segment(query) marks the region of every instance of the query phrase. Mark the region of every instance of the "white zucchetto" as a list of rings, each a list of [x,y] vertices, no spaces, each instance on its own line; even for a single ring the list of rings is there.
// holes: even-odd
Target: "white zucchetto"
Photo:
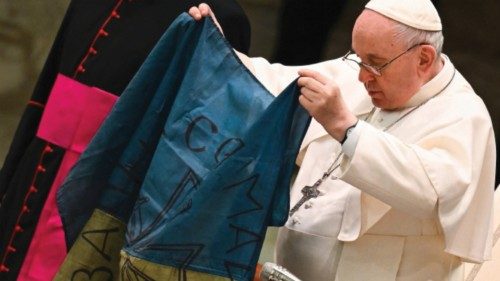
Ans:
[[[396,21],[421,30],[432,31],[441,31],[442,27],[441,20],[437,11],[430,0],[371,0],[366,4],[365,8],[372,10]]]

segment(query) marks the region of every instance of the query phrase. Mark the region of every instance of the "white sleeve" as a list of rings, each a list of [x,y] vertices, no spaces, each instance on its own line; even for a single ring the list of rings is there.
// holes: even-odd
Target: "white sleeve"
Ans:
[[[308,69],[315,70],[335,81],[343,91],[342,87],[347,87],[346,91],[350,92],[355,91],[364,93],[364,89],[361,83],[357,79],[357,73],[354,71],[346,64],[339,59],[330,60],[309,65],[299,66],[288,66],[277,63],[271,63],[262,57],[251,58],[241,53],[235,52],[243,63],[268,90],[275,95],[279,94],[282,90],[286,88],[292,81],[298,77],[298,71],[301,69]]]
[[[447,252],[461,257],[467,261],[482,262],[491,255],[491,220],[495,159],[495,145],[491,122],[485,109],[477,109],[478,114],[459,114],[437,122],[435,116],[431,128],[427,127],[425,135],[419,141],[407,143],[392,135],[377,129],[367,123],[360,127],[358,141],[352,157],[345,157],[341,167],[341,179],[389,205],[397,209],[423,219],[438,218],[444,233]],[[469,110],[475,105],[468,104]],[[425,119],[425,115],[418,118]]]

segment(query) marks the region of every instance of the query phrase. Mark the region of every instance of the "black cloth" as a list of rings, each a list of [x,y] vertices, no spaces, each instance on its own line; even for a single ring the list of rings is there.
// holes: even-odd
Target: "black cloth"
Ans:
[[[314,0],[310,1],[298,0],[284,0],[281,8],[278,26],[278,38],[274,56],[274,61],[288,65],[305,65],[319,62],[326,45],[330,30],[332,29],[339,19],[347,0]]]
[[[206,2],[213,8],[228,40],[234,48],[244,53],[248,52],[250,41],[250,24],[244,12],[237,2],[228,0],[183,1],[141,0],[71,0],[58,33],[35,88],[31,99],[22,116],[0,174],[0,280],[15,280],[21,267],[50,188],[61,163],[65,150],[36,137],[36,132],[46,103],[57,74],[61,73],[89,86],[93,86],[114,94],[120,95],[157,41],[174,19],[181,13],[202,2]],[[91,45],[97,53],[89,55]],[[8,246],[14,247],[15,251],[9,250]],[[42,152],[51,147],[51,152]],[[111,16],[115,9],[117,16]],[[43,172],[36,169],[43,166]],[[28,208],[23,213],[23,205]],[[97,36],[102,27],[101,35]]]

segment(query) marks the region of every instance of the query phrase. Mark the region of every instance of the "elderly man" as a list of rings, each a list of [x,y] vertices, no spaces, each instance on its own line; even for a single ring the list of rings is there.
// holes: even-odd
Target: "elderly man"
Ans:
[[[291,191],[290,216],[285,226],[280,229],[276,246],[276,261],[304,280],[464,280],[464,261],[481,263],[491,257],[492,233],[491,229],[495,156],[495,144],[490,116],[481,100],[447,57],[441,53],[443,38],[439,15],[429,0],[371,0],[357,19],[352,34],[352,50],[342,58],[305,67],[288,67],[278,64],[270,64],[262,58],[250,58],[239,54],[242,61],[271,92],[278,93],[299,74],[298,83],[301,87],[300,102],[314,118],[302,145],[297,162],[300,168]],[[207,5],[191,8],[190,13],[195,19],[212,14]]]

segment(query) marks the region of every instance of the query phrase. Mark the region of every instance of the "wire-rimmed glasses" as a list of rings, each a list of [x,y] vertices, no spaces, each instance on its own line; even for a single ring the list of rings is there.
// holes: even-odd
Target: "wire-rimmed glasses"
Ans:
[[[392,59],[385,63],[379,66],[376,66],[372,65],[362,62],[360,58],[351,50],[346,53],[341,59],[345,62],[354,69],[354,70],[359,71],[361,67],[363,67],[368,71],[374,75],[378,76],[382,76],[381,71],[388,66],[397,59],[399,58],[414,48],[418,46],[426,44],[427,43],[420,43],[412,46]]]

